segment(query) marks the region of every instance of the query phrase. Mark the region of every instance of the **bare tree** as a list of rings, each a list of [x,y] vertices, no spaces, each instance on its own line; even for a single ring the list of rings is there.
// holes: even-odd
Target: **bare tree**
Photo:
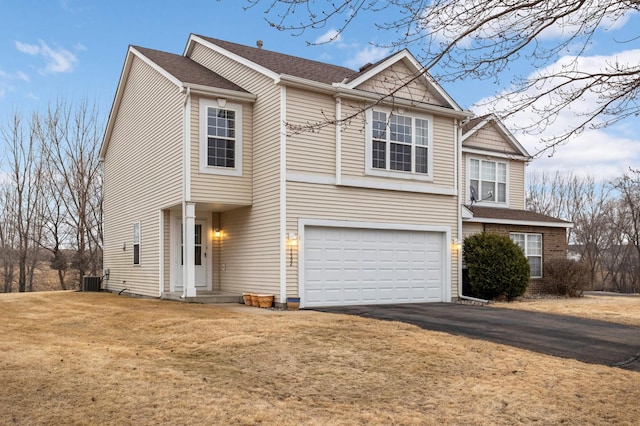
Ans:
[[[625,174],[615,182],[615,187],[620,193],[624,219],[627,225],[623,230],[625,239],[630,247],[634,247],[637,255],[636,259],[640,259],[640,170],[634,170]],[[640,262],[635,262],[635,274],[632,291],[635,293],[640,289]]]
[[[14,217],[9,207],[13,201],[11,191],[7,183],[0,185],[0,255],[2,283],[0,290],[2,292],[8,293],[12,292],[15,275],[15,257],[16,241]]]
[[[14,228],[15,236],[15,251],[18,273],[18,291],[23,292],[31,290],[33,285],[33,273],[37,263],[37,255],[42,227],[37,209],[42,205],[39,201],[40,184],[42,176],[40,169],[40,158],[35,141],[33,126],[24,123],[20,114],[15,112],[5,126],[0,127],[0,137],[8,148],[7,150],[9,177],[10,182],[6,196],[9,202],[5,206],[7,216]]]
[[[611,195],[611,187],[603,182],[597,182],[591,177],[580,178],[572,174],[557,172],[551,175],[547,173],[533,173],[528,176],[527,193],[526,203],[528,209],[544,214],[564,218],[574,223],[574,228],[567,231],[568,242],[575,244],[579,249],[580,259],[589,267],[591,285],[595,287],[601,268],[601,257],[607,241],[612,238],[609,212],[613,209],[615,202]]]
[[[630,224],[624,203],[621,199],[617,198],[610,205],[606,213],[607,218],[605,228],[605,237],[602,242],[600,261],[602,265],[602,288],[626,293],[633,292],[634,283],[636,278],[638,258],[634,247],[628,244],[626,234]]]
[[[61,204],[49,206],[49,211],[55,215],[64,214],[67,225],[71,230],[75,255],[71,265],[78,270],[80,280],[88,273],[95,275],[101,267],[102,233],[102,216],[101,167],[99,161],[99,152],[102,132],[97,109],[86,100],[73,105],[59,99],[39,119],[38,133],[50,178],[53,184],[50,188]],[[49,248],[58,256],[57,261],[63,261],[59,246],[66,238],[59,232],[65,232],[63,223],[56,220],[49,220],[49,230],[58,233],[57,237],[51,234],[53,246]]]
[[[552,148],[588,128],[602,128],[640,113],[640,106],[637,102],[640,89],[640,64],[637,55],[622,57],[600,64],[597,69],[588,69],[582,59],[597,31],[623,23],[632,13],[640,10],[640,0],[349,0],[335,1],[313,0],[247,0],[247,8],[263,5],[266,18],[273,28],[298,34],[323,28],[335,29],[327,42],[337,39],[354,21],[374,13],[379,21],[375,24],[378,30],[389,34],[389,41],[376,45],[397,50],[406,47],[412,47],[425,69],[405,81],[405,86],[427,70],[440,81],[453,81],[466,78],[502,82],[513,60],[527,60],[536,72],[530,75],[518,75],[513,78],[511,88],[505,90],[490,107],[502,119],[524,109],[532,110],[536,118],[529,122],[519,124],[521,129],[533,134],[539,134],[556,121],[560,113],[573,107],[578,117],[562,131],[544,139],[546,148]],[[575,108],[585,96],[590,98],[589,107]],[[549,35],[556,35],[552,42]]]

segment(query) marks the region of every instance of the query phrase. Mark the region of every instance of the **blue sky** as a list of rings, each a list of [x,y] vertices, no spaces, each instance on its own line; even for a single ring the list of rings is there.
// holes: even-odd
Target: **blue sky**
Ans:
[[[384,42],[392,35],[374,31],[372,21],[378,17],[371,15],[355,21],[336,43],[308,47],[307,41],[316,41],[332,30],[332,25],[298,36],[272,29],[264,19],[264,4],[245,11],[246,2],[242,0],[143,1],[53,0],[0,0],[0,120],[5,121],[16,109],[27,115],[61,96],[70,100],[85,98],[96,101],[105,119],[109,112],[128,45],[132,44],[181,54],[190,32],[254,46],[257,39],[264,40],[264,48],[290,54],[355,68],[391,53],[372,46],[369,42]],[[580,174],[592,174],[599,178],[609,179],[632,167],[640,168],[640,125],[629,120],[603,132],[586,132],[578,139],[559,149],[554,157],[535,160],[529,168],[533,170],[574,170]],[[640,40],[623,43],[616,42],[636,37],[640,21],[637,16],[632,16],[626,23],[611,31],[601,33],[586,55],[605,57],[640,48]],[[488,82],[467,81],[442,85],[463,108],[471,108],[475,102],[488,97],[501,88]],[[531,152],[536,150],[536,140],[525,135],[516,135]],[[513,71],[528,74],[527,64],[514,62]]]

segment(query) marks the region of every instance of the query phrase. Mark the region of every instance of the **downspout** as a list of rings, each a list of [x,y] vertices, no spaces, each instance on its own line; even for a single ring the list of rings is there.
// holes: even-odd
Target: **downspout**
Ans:
[[[191,164],[190,157],[190,146],[191,116],[190,112],[191,106],[191,91],[190,87],[186,87],[185,98],[183,105],[183,207],[185,203],[190,201],[190,184],[191,172],[190,168]],[[185,88],[182,87],[181,91],[184,92]]]
[[[459,243],[462,245],[463,241],[462,235],[462,206],[464,201],[462,198],[462,181],[460,177],[461,166],[460,163],[462,160],[462,148],[461,144],[462,138],[462,129],[459,122],[456,118],[454,121],[454,138],[456,147],[454,157],[456,174],[455,178],[457,190],[457,212],[458,216],[457,221],[457,234]],[[462,300],[467,300],[487,304],[488,300],[463,295],[462,257],[462,249],[459,249],[457,258],[458,276],[458,298]]]

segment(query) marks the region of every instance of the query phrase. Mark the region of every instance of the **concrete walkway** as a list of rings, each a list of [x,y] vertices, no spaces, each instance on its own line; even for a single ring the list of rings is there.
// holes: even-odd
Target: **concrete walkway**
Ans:
[[[558,357],[571,358],[585,362],[617,367],[640,372],[640,328],[612,323],[566,316],[473,305],[438,303],[419,304],[376,305],[318,308],[313,309],[324,312],[358,315],[363,317],[404,322],[418,326],[424,329],[444,332],[499,343]]]

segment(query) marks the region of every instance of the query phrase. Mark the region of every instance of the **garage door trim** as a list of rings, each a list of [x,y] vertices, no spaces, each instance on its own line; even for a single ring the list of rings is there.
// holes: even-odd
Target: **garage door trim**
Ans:
[[[451,250],[449,250],[451,238],[451,228],[446,226],[439,226],[415,224],[384,223],[374,222],[348,221],[317,219],[306,219],[300,218],[298,221],[299,242],[298,247],[298,282],[301,307],[305,307],[305,227],[324,227],[343,228],[366,229],[401,231],[435,232],[443,234],[443,241],[444,263],[442,268],[443,280],[443,301],[451,301]]]

